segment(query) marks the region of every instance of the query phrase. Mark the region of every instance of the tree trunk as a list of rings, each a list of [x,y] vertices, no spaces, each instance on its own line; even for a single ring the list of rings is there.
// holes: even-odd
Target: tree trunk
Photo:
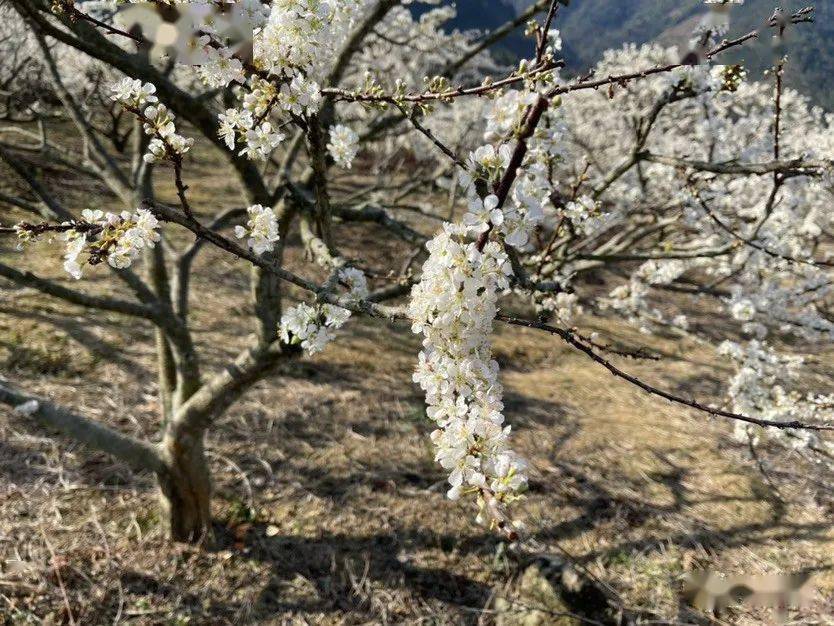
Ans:
[[[167,471],[159,476],[159,480],[163,517],[168,526],[170,536],[173,541],[195,542],[201,539],[209,529],[210,517],[211,477],[204,453],[202,432],[196,436],[180,434],[177,438],[169,432],[164,437],[161,448]]]

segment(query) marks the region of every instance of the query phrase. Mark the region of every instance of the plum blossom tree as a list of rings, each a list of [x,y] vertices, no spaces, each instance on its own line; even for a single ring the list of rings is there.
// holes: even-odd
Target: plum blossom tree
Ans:
[[[42,236],[64,240],[64,267],[73,278],[104,264],[135,294],[135,301],[93,296],[0,263],[0,276],[76,304],[146,318],[157,326],[162,442],[141,441],[1,382],[0,400],[32,418],[157,475],[173,538],[188,541],[204,534],[210,515],[210,480],[204,453],[204,433],[238,397],[283,361],[324,350],[354,314],[406,321],[424,338],[413,379],[425,392],[437,462],[449,473],[449,498],[473,498],[481,521],[515,540],[519,531],[510,509],[526,488],[526,463],[513,451],[490,336],[496,322],[553,333],[615,375],[653,394],[734,423],[734,435],[756,443],[769,438],[830,464],[834,452],[825,415],[834,398],[790,391],[802,358],[780,352],[786,334],[814,341],[830,337],[828,232],[834,137],[830,117],[781,84],[787,61],[778,59],[768,81],[749,81],[740,67],[715,65],[721,54],[769,31],[728,38],[720,27],[696,33],[707,63],[685,66],[676,51],[652,45],[611,51],[588,76],[563,77],[557,0],[539,1],[519,18],[480,40],[441,28],[453,9],[438,6],[417,18],[401,0],[250,0],[195,3],[240,13],[254,28],[250,55],[213,22],[184,29],[185,3],[171,2],[186,40],[163,52],[195,54],[200,66],[174,65],[106,2],[9,0],[20,42],[37,50],[50,81],[51,109],[72,120],[86,148],[82,171],[103,181],[125,209],[109,211],[108,199],[76,216],[26,167],[24,146],[0,143],[0,157],[28,187],[30,198],[0,195],[0,201],[42,217],[0,228],[24,247]],[[738,365],[726,409],[657,388],[615,365],[611,357],[656,358],[642,349],[618,348],[571,326],[583,307],[630,320],[647,333],[663,328],[708,342]],[[189,325],[189,284],[194,257],[209,245],[250,264],[256,338],[227,369],[206,378]],[[240,184],[245,207],[225,208],[206,224],[189,200],[187,178],[193,132],[220,150]],[[344,258],[333,235],[333,221],[373,222],[414,249],[394,279],[371,286],[362,260]],[[657,297],[671,291],[699,301],[714,300],[716,312],[736,322],[745,341],[715,342],[714,331],[690,325],[685,308]],[[501,36],[526,23],[533,55],[512,69],[500,68],[485,50]],[[327,269],[327,280],[316,282],[284,264],[284,243],[296,227],[312,263]],[[150,173],[156,168],[171,169],[179,206],[157,202]],[[108,78],[70,89],[56,54],[76,56],[87,75]],[[371,170],[376,182],[348,195],[334,186],[335,172]],[[524,319],[501,314],[501,302],[512,294],[534,304],[538,318]],[[410,203],[429,225],[440,227],[424,235],[396,214]],[[309,299],[289,309],[281,303],[285,284],[302,289]],[[190,230],[194,242],[176,251],[164,227]],[[448,197],[450,217],[439,219],[427,198]],[[785,18],[790,25],[813,21],[810,7]],[[13,57],[2,70],[11,82],[19,79]],[[21,96],[12,108],[29,111],[35,104]],[[130,153],[129,172],[114,154]],[[593,289],[603,271],[608,290]]]

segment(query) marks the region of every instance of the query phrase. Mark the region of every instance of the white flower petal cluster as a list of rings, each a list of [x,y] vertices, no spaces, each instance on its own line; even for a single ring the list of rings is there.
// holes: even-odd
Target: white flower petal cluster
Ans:
[[[740,321],[747,322],[751,321],[757,312],[754,303],[748,299],[741,299],[733,303],[730,308],[731,313],[733,318]]]
[[[206,58],[197,68],[197,72],[207,86],[214,88],[225,87],[233,82],[243,84],[246,80],[243,63],[233,55],[233,51],[228,48],[218,48],[211,46],[203,46]]]
[[[282,317],[280,327],[280,335],[283,342],[299,344],[308,354],[312,355],[323,350],[327,344],[335,338],[335,331],[341,327],[350,318],[350,311],[330,304],[323,304],[312,306],[305,303],[301,303],[285,312]]]
[[[138,79],[125,78],[112,86],[111,90],[112,92],[111,99],[123,105],[138,109],[142,109],[146,106],[159,102],[156,94],[156,87],[150,83],[144,83]]]
[[[544,217],[544,206],[548,201],[548,186],[542,176],[545,171],[535,163],[525,163],[526,167],[520,172],[508,201],[500,208],[497,196],[491,194],[482,199],[477,193],[473,176],[494,185],[509,165],[513,149],[506,143],[496,149],[490,144],[479,147],[469,155],[469,171],[461,170],[458,174],[458,181],[467,194],[469,211],[463,216],[463,223],[471,233],[480,234],[493,228],[502,233],[507,244],[520,249],[527,244],[531,233]]]
[[[570,293],[562,291],[554,295],[548,295],[544,297],[537,308],[541,311],[545,311],[550,312],[557,316],[560,321],[566,325],[570,325],[576,315],[582,314],[583,308],[579,303],[578,296],[574,293]]]
[[[336,331],[348,321],[351,315],[349,310],[327,303],[311,305],[301,303],[283,313],[279,328],[279,334],[283,342],[289,344],[299,344],[308,354],[312,355],[323,350],[336,336]],[[337,270],[337,282],[347,287],[349,296],[358,299],[364,298],[368,293],[367,280],[364,274],[358,268],[347,267]]]
[[[739,368],[731,381],[728,392],[734,411],[774,421],[787,421],[798,420],[806,423],[825,422],[834,399],[834,395],[803,394],[785,389],[785,385],[796,381],[804,359],[800,356],[779,354],[765,342],[755,339],[745,344],[726,341],[718,347],[719,353],[733,360]],[[808,448],[826,451],[830,463],[834,466],[830,455],[834,450],[834,444],[821,438],[817,433],[805,430],[767,428],[763,430],[738,420],[734,425],[734,437],[742,443],[756,443],[762,438],[779,442],[791,448]]]
[[[448,223],[427,245],[429,256],[422,269],[422,281],[413,287],[409,308],[413,331],[425,335],[414,379],[426,393],[427,414],[439,427],[430,436],[436,447],[436,459],[449,473],[449,498],[456,499],[465,493],[477,493],[484,515],[487,502],[502,504],[511,502],[526,484],[525,463],[509,447],[510,427],[504,425],[502,386],[498,379],[499,364],[492,358],[490,339],[498,292],[508,287],[511,270],[509,261],[497,241],[488,242],[480,252],[476,244],[465,240],[466,227]]]
[[[151,137],[146,154],[142,157],[148,163],[155,163],[168,159],[179,158],[190,150],[194,142],[193,138],[187,138],[177,133],[173,113],[164,105],[160,103],[155,95],[157,88],[152,84],[126,78],[112,86],[112,98],[142,119],[144,132]]]
[[[346,267],[339,270],[338,278],[339,282],[347,287],[349,294],[356,298],[361,299],[367,297],[369,293],[369,289],[366,276],[362,271],[354,267]]]
[[[489,180],[493,179],[502,174],[509,165],[512,152],[512,147],[508,144],[503,144],[496,150],[492,144],[486,144],[477,148],[469,157],[469,165],[473,170],[483,174]]]
[[[269,251],[273,251],[275,242],[279,241],[278,223],[277,218],[272,208],[256,204],[247,208],[248,220],[245,226],[239,225],[234,228],[235,236],[239,239],[247,239],[247,245],[254,253],[259,255]]]
[[[528,245],[532,232],[543,220],[545,207],[550,204],[548,188],[546,181],[546,171],[540,163],[534,162],[527,166],[518,178],[513,188],[510,200],[503,208],[504,220],[500,227],[502,233],[507,244],[516,248],[521,249]]]
[[[489,194],[486,198],[482,199],[477,196],[470,198],[469,205],[469,211],[463,216],[463,222],[469,229],[472,233],[479,234],[489,229],[490,225],[495,226],[503,225],[504,213],[498,206],[498,198],[493,194]]]
[[[591,235],[603,228],[607,223],[608,216],[601,213],[597,202],[587,195],[581,195],[575,200],[567,202],[560,214],[570,221],[575,230],[586,235]]]
[[[266,121],[256,122],[263,119],[268,111],[270,97],[265,97],[263,104],[259,104],[259,90],[254,90],[246,96],[244,109],[228,109],[219,115],[220,125],[218,133],[231,151],[239,141],[244,146],[240,153],[250,158],[265,161],[273,151],[286,137],[283,133],[273,127],[271,122]],[[269,84],[264,81],[265,86]]]
[[[63,267],[66,272],[72,277],[77,280],[82,279],[82,265],[80,257],[85,248],[87,243],[85,235],[72,230],[67,232],[64,236],[66,244]]]
[[[236,136],[239,134],[244,134],[251,129],[254,124],[254,119],[250,111],[234,109],[227,109],[225,113],[219,114],[220,125],[218,133],[230,150],[234,150],[236,143]]]
[[[265,160],[285,136],[275,128],[295,118],[309,117],[318,111],[322,102],[320,85],[331,68],[334,51],[339,50],[367,3],[363,0],[277,0],[261,7],[263,13],[255,16],[256,27],[254,35],[254,64],[259,70],[242,80],[236,58],[217,51],[211,64],[201,69],[202,77],[214,85],[234,80],[243,84],[239,106],[221,113],[219,133],[231,150],[239,143],[243,145],[241,154],[253,159]],[[356,152],[354,134],[339,135],[337,130],[334,159],[342,166],[349,167]],[[271,115],[281,119],[277,122],[269,119]]]
[[[334,160],[336,164],[343,168],[350,169],[353,161],[358,151],[359,147],[358,143],[359,139],[355,131],[344,125],[337,125],[330,128],[330,139],[327,145],[329,153]]]
[[[153,248],[160,239],[160,235],[158,231],[159,223],[155,216],[150,211],[143,209],[138,209],[132,214],[125,212],[120,215],[121,223],[116,225],[113,232],[117,233],[115,244],[108,256],[108,263],[115,268],[125,268],[130,266],[144,248]]]
[[[65,232],[66,248],[64,258],[64,268],[74,279],[82,278],[82,267],[81,256],[85,251],[99,257],[104,257],[111,266],[118,269],[129,267],[145,248],[153,248],[160,239],[159,222],[151,212],[141,208],[132,213],[125,211],[118,215],[97,210],[84,209],[81,216],[87,224],[100,226],[101,230],[92,239],[86,234],[73,229]]]
[[[274,130],[270,122],[264,122],[259,125],[246,131],[244,136],[246,145],[239,154],[260,160],[265,161],[276,147],[285,139],[285,135],[279,131]]]
[[[509,90],[494,101],[486,113],[486,120],[485,137],[490,140],[504,138],[510,136],[519,126],[526,108],[535,102],[537,94],[529,91]]]
[[[551,28],[547,33],[547,42],[549,47],[552,52],[557,52],[562,50],[562,46],[563,44],[561,36],[560,30],[555,28]]]

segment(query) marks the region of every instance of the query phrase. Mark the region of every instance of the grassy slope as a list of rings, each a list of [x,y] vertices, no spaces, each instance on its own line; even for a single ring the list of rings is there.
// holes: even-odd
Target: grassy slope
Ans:
[[[101,455],[91,455],[68,442],[54,442],[6,410],[0,412],[0,613],[12,620],[65,619],[68,605],[77,624],[113,623],[115,617],[142,624],[347,623],[475,623],[480,609],[514,593],[521,561],[505,556],[497,538],[474,524],[469,504],[446,501],[442,471],[433,463],[420,391],[409,380],[420,341],[405,328],[391,329],[378,322],[354,320],[342,339],[315,358],[293,364],[259,385],[230,410],[210,436],[208,445],[217,485],[215,539],[203,548],[167,545],[157,519],[152,481]],[[628,605],[673,617],[680,574],[694,566],[749,573],[832,566],[831,505],[794,466],[774,466],[766,476],[757,471],[745,448],[727,440],[728,424],[685,412],[628,387],[557,341],[528,331],[498,332],[495,351],[503,366],[507,408],[518,448],[532,463],[530,495],[517,511],[541,550],[555,553],[563,549],[622,594]],[[0,282],[0,369],[11,379],[130,432],[153,438],[157,431],[151,326],[69,307]],[[249,333],[244,265],[211,250],[199,258],[195,291],[212,297],[194,299],[196,336],[210,372],[225,364]],[[729,373],[698,345],[672,338],[648,339],[621,324],[588,318],[581,325],[616,340],[649,346],[666,354],[662,364],[623,362],[631,370],[686,394],[718,398]],[[208,211],[237,200],[233,188],[206,163],[189,170],[194,204]],[[377,249],[376,265],[385,266],[384,234],[373,228],[350,232],[337,229],[348,254]],[[30,267],[62,280],[56,249],[46,248]],[[90,190],[66,184],[61,194],[76,207],[87,204]],[[78,286],[103,291],[111,287],[100,268]],[[806,616],[829,614],[834,608],[820,599]],[[759,624],[762,618],[734,612],[732,623]],[[834,583],[825,568],[817,582],[830,593]],[[293,240],[289,263],[301,267],[301,253]],[[9,246],[0,250],[3,260],[21,260]]]

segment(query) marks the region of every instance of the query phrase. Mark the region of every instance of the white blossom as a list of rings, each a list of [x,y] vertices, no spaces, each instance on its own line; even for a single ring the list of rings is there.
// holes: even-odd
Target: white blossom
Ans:
[[[143,130],[151,139],[143,159],[148,163],[156,163],[168,159],[176,159],[188,152],[193,145],[193,139],[184,137],[176,133],[175,116],[164,104],[159,103],[155,95],[156,87],[150,83],[143,83],[138,80],[124,79],[112,87],[113,99],[127,107],[143,121]]]
[[[562,40],[561,35],[559,29],[551,28],[547,33],[547,42],[552,51],[562,51]]]
[[[236,137],[237,134],[245,134],[253,125],[254,121],[252,115],[249,111],[243,111],[236,109],[227,109],[226,113],[221,113],[218,117],[221,123],[218,132],[219,135],[224,141],[230,150],[235,149]]]
[[[327,146],[330,155],[339,166],[349,169],[358,151],[358,136],[353,130],[346,126],[342,125],[336,125],[330,129],[330,140]]]
[[[301,303],[283,313],[279,328],[279,335],[284,343],[299,344],[310,355],[322,351],[336,336],[336,331],[348,321],[351,315],[350,311],[341,307],[327,303],[312,305]],[[338,281],[347,287],[349,296],[355,299],[362,299],[368,294],[367,278],[358,268],[347,267],[337,270]]]
[[[141,109],[146,105],[157,103],[156,88],[152,83],[142,83],[142,80],[125,78],[112,86],[112,99],[124,105],[130,106],[136,109]]]
[[[469,163],[476,168],[481,168],[490,175],[494,176],[504,171],[509,165],[513,148],[508,144],[503,144],[496,150],[494,146],[490,144],[486,144],[477,148],[470,156]]]
[[[78,281],[82,276],[81,262],[78,260],[86,245],[86,239],[85,235],[72,231],[68,231],[65,236],[65,240],[67,241],[63,266],[65,271]]]
[[[256,158],[260,160],[266,160],[275,148],[285,139],[285,135],[278,131],[274,130],[270,122],[264,122],[254,128],[246,131],[245,135],[246,147],[239,153],[250,158]]]
[[[469,212],[464,215],[463,222],[469,227],[472,232],[481,233],[486,231],[490,225],[499,226],[503,223],[504,215],[501,209],[497,208],[498,202],[498,197],[494,195],[490,195],[482,200],[477,197],[472,198],[469,203]]]
[[[153,248],[160,239],[158,219],[149,211],[141,208],[132,213],[125,211],[118,215],[97,210],[84,209],[81,216],[88,226],[99,226],[99,231],[92,237],[73,228],[65,233],[66,247],[64,259],[64,268],[74,279],[82,278],[82,264],[81,255],[85,252],[105,257],[109,265],[117,269],[128,268],[144,248]]]
[[[245,227],[240,225],[235,227],[235,234],[238,239],[247,239],[247,245],[254,253],[259,255],[269,251],[273,251],[275,242],[279,241],[278,223],[277,218],[272,208],[256,204],[246,208],[249,218]]]
[[[498,377],[498,364],[491,356],[490,334],[495,313],[498,291],[508,287],[511,271],[508,259],[497,242],[491,241],[481,250],[463,238],[464,227],[448,223],[427,245],[429,256],[422,269],[422,281],[413,287],[409,308],[413,331],[423,333],[424,339],[413,380],[426,392],[427,414],[438,426],[430,436],[436,448],[435,460],[449,472],[449,498],[456,499],[465,493],[474,493],[484,509],[486,501],[509,504],[526,484],[524,464],[509,448],[510,426],[504,426],[502,390]],[[493,196],[473,206],[478,213],[496,211],[497,198]],[[495,218],[500,224],[500,216],[487,214],[468,220],[473,223]]]

